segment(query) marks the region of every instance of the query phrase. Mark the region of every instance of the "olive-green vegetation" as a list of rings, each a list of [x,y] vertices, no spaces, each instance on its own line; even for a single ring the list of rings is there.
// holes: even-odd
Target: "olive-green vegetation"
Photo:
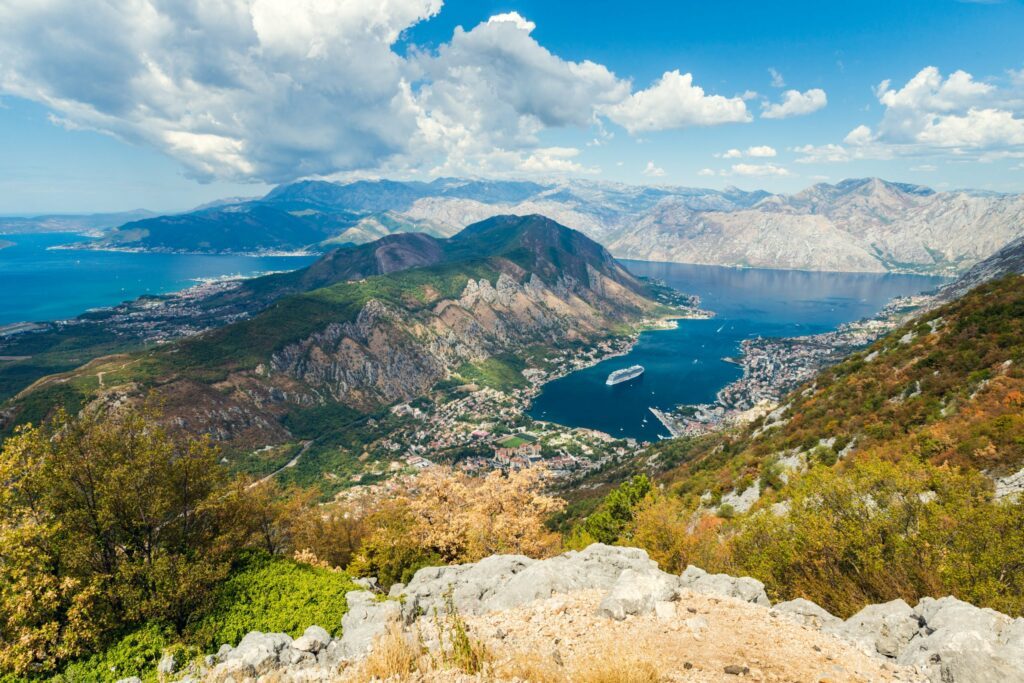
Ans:
[[[213,652],[223,643],[236,643],[247,633],[255,630],[286,633],[296,638],[309,626],[315,624],[323,627],[333,634],[340,634],[342,617],[347,609],[345,593],[359,589],[345,573],[258,553],[244,558],[234,573],[215,590],[210,608],[188,628],[188,639],[203,651]]]
[[[527,382],[521,372],[526,366],[525,361],[512,354],[502,354],[490,357],[480,362],[463,364],[455,373],[458,378],[467,384],[474,384],[506,392],[526,386]]]
[[[631,504],[634,483],[627,483],[575,529],[576,535],[618,530],[617,542],[644,547],[667,568],[679,570],[692,563],[709,570],[756,576],[777,600],[805,596],[844,616],[868,603],[949,594],[1016,615],[1024,614],[1024,501],[994,500],[991,476],[1020,470],[1024,461],[1024,278],[1015,276],[981,286],[961,299],[927,312],[791,393],[773,419],[762,418],[747,427],[702,437],[674,439],[655,444],[643,457],[660,460],[662,488]],[[724,494],[753,486],[758,487],[762,497],[748,513],[720,503]],[[805,468],[793,470],[782,465],[781,458],[802,458]]]
[[[227,636],[229,629],[294,629],[306,618],[334,627],[345,608],[342,594],[352,585],[345,574],[302,565],[286,559],[251,555],[252,548],[287,555],[317,542],[330,544],[343,557],[348,529],[343,522],[329,528],[322,516],[306,511],[313,502],[310,496],[293,496],[288,504],[275,502],[282,495],[266,487],[251,488],[230,480],[209,440],[181,438],[161,429],[159,416],[149,408],[108,414],[86,412],[75,418],[62,413],[41,427],[25,427],[3,442],[0,459],[0,589],[0,672],[25,679],[63,677],[70,681],[108,680],[113,666],[121,677],[143,673],[167,647],[208,648],[211,639]],[[326,596],[322,603],[308,602],[313,595]]]

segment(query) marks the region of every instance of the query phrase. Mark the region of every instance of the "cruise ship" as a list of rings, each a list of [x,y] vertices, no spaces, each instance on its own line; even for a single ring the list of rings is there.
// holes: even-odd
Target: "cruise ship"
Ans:
[[[606,385],[610,386],[631,380],[638,377],[644,373],[644,367],[640,365],[635,365],[630,367],[614,371],[608,377],[606,381]]]

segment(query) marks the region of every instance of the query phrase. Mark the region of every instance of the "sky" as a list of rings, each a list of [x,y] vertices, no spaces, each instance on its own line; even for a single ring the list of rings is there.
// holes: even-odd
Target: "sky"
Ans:
[[[440,176],[547,179],[573,176],[615,182],[797,191],[818,182],[870,176],[934,186],[1024,193],[1024,1],[900,0],[849,2],[680,1],[668,2],[486,0],[0,0],[0,214],[92,212],[143,208],[172,212],[225,196],[257,196],[279,183],[305,177],[429,179]]]

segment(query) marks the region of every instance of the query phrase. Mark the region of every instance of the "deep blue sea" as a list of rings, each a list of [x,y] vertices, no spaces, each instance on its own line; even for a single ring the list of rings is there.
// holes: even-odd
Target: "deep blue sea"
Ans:
[[[87,239],[76,234],[48,234],[0,235],[0,241],[13,242],[14,246],[0,249],[0,325],[22,321],[41,321],[73,317],[91,308],[115,305],[143,294],[159,294],[180,290],[196,284],[197,280],[228,275],[250,275],[268,271],[297,269],[311,262],[313,257],[265,257],[198,255],[154,254],[68,250],[49,250],[50,246],[73,243]]]
[[[700,295],[703,308],[713,311],[717,317],[707,320],[680,320],[678,329],[644,332],[632,352],[569,375],[546,385],[530,411],[532,417],[571,426],[599,429],[613,435],[648,440],[669,434],[648,409],[652,407],[669,409],[678,405],[712,402],[718,390],[741,375],[740,367],[722,360],[723,356],[737,356],[742,339],[758,336],[793,336],[830,331],[842,323],[876,314],[892,297],[928,291],[944,281],[940,278],[906,275],[829,273],[752,269],[626,261],[625,266],[636,275],[658,278],[683,292]],[[607,388],[605,382],[609,372],[636,364],[644,365],[646,372],[640,379]]]

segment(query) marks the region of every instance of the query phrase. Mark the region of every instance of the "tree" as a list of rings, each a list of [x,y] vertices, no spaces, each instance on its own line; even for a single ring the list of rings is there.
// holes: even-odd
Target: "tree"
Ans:
[[[404,581],[411,577],[410,569],[428,564],[473,562],[496,553],[524,554],[535,557],[549,556],[561,549],[560,537],[546,528],[545,521],[564,506],[564,501],[541,493],[543,470],[534,468],[505,475],[494,473],[482,478],[475,478],[439,467],[419,475],[403,494],[381,506],[379,511],[367,519],[368,536],[364,541],[351,568],[352,573],[376,575],[382,584]]]
[[[249,532],[237,496],[225,494],[225,473],[217,463],[218,452],[207,439],[178,439],[157,425],[157,414],[148,408],[107,414],[92,412],[73,418],[61,412],[45,426],[22,428],[4,443],[0,456],[0,480],[6,484],[0,493],[0,666],[18,672],[43,670],[89,649],[113,629],[151,619],[164,621],[180,629],[206,598],[210,587],[227,575],[233,554],[248,541]]]

